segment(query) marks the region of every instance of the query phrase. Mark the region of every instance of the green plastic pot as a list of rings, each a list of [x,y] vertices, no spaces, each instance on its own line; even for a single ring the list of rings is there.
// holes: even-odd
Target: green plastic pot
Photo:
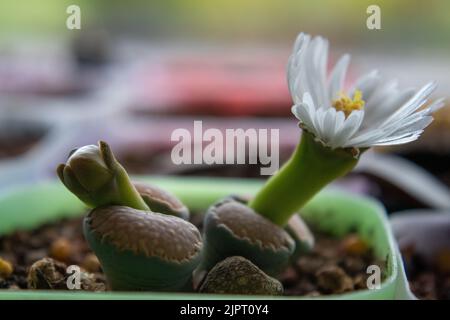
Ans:
[[[407,299],[411,298],[398,249],[391,232],[383,207],[373,200],[331,189],[324,191],[311,200],[302,211],[301,215],[308,222],[313,223],[322,230],[340,236],[356,229],[361,236],[373,245],[377,257],[387,261],[386,276],[379,290],[364,290],[339,295],[327,296],[326,299]],[[83,204],[57,181],[52,181],[9,191],[0,197],[0,236],[19,229],[33,229],[42,224],[63,218],[78,216],[86,210]],[[151,182],[176,194],[193,211],[204,210],[219,199],[232,194],[252,195],[261,185],[262,181],[210,178],[185,178],[135,177],[135,180]],[[24,290],[20,291],[0,290],[0,299],[196,299],[258,299],[262,296],[236,296],[165,293],[100,292],[100,293],[77,291],[38,291]],[[302,297],[263,297],[271,299],[306,299]]]

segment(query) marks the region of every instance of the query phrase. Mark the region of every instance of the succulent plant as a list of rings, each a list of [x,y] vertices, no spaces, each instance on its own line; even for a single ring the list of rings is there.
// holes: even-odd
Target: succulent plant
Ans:
[[[107,206],[93,209],[84,220],[84,232],[87,240],[99,259],[112,289],[119,290],[184,291],[192,287],[190,281],[193,271],[200,262],[201,257],[202,241],[200,233],[194,225],[178,217],[134,209],[126,206]]]
[[[269,275],[276,275],[288,262],[295,248],[295,242],[289,234],[282,228],[276,225],[244,204],[235,200],[228,198],[212,206],[207,212],[204,219],[204,256],[201,269],[206,271],[211,269],[215,264],[224,259],[231,256],[241,256],[251,261]]]
[[[114,290],[138,290],[171,291],[190,290],[192,286],[191,281],[193,271],[201,261],[202,249],[202,241],[200,233],[197,228],[186,220],[189,216],[189,211],[175,196],[157,187],[141,183],[133,184],[125,170],[114,156],[109,146],[104,142],[99,142],[99,146],[91,145],[83,147],[72,152],[66,164],[61,164],[57,170],[60,179],[68,189],[89,206],[94,207],[84,219],[84,234],[90,246],[97,256],[107,277],[110,287]]]

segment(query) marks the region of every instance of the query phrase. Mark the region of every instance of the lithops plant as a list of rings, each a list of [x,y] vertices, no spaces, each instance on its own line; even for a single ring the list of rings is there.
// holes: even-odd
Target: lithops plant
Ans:
[[[114,290],[182,291],[191,289],[192,272],[201,261],[202,243],[201,236],[197,228],[186,220],[189,216],[189,211],[175,196],[157,187],[139,183],[133,184],[125,170],[115,158],[109,146],[104,142],[99,142],[99,146],[91,145],[83,147],[72,152],[66,164],[61,164],[57,169],[60,179],[68,189],[89,206],[93,208],[84,220],[84,234],[90,246],[97,256],[107,277],[110,287]]]
[[[216,263],[228,257],[238,255],[250,260],[262,270],[271,275],[276,275],[288,262],[295,248],[295,241],[284,229],[274,224],[244,204],[231,198],[227,198],[211,207],[206,213],[204,221],[204,238],[205,244],[204,257],[201,269],[206,271],[211,269]]]
[[[200,234],[196,227],[190,223],[177,217],[135,209],[124,206],[106,206],[93,209],[84,220],[84,233],[91,247],[98,257],[107,276],[111,287],[115,290],[141,290],[170,291],[189,290],[192,286],[190,282],[193,271],[200,262],[202,242]]]
[[[211,268],[220,261],[230,256],[239,255],[250,260],[259,268],[270,275],[275,276],[284,269],[291,259],[295,259],[311,250],[314,244],[314,239],[313,235],[299,215],[294,214],[290,219],[285,227],[277,225],[247,206],[252,197],[230,196],[210,207],[204,218],[204,251],[202,265],[195,271],[195,284],[199,283]]]

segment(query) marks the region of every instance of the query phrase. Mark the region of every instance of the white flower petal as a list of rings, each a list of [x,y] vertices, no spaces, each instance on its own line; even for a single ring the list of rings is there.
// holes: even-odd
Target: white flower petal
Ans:
[[[390,134],[390,136],[385,139],[390,139],[393,137],[399,136],[416,131],[425,129],[433,120],[433,117],[429,116],[425,116],[425,117],[416,118],[411,121],[402,123],[397,130]]]
[[[307,104],[311,106],[315,109],[319,108],[317,107],[319,106],[316,106],[309,92],[307,92],[303,94],[302,98],[302,102]]]
[[[294,52],[298,52],[302,47],[305,43],[305,41],[309,41],[310,36],[309,35],[302,32],[297,37],[294,44],[293,51]]]
[[[316,113],[314,119],[314,124],[318,134],[318,138],[323,139],[323,133],[325,109],[324,108],[320,108],[316,110]]]
[[[439,110],[443,107],[445,106],[445,99],[443,98],[441,98],[436,100],[426,109],[430,109],[429,110],[428,114],[431,114]]]
[[[365,127],[366,125],[377,126],[384,120],[392,114],[401,106],[409,100],[414,95],[415,91],[414,89],[407,89],[398,93],[391,96],[392,97],[387,97],[386,101],[380,103],[379,105],[373,106],[369,109],[366,109],[367,117],[363,126]]]
[[[303,123],[310,131],[314,131],[315,132],[314,126],[314,122],[313,118],[315,115],[315,110],[310,105],[303,103],[299,103],[301,104],[295,105],[293,106],[291,110],[295,117]]]
[[[333,137],[343,128],[344,124],[346,118],[344,112],[340,111],[336,111],[335,114],[336,119],[335,122],[334,134]],[[335,108],[329,108],[333,110]]]
[[[347,70],[350,60],[350,55],[344,54],[338,61],[335,65],[332,71],[329,79],[328,96],[329,100],[331,101],[337,98],[339,92],[343,90],[344,82]]]
[[[327,41],[320,37],[316,37],[312,39],[305,53],[305,60],[304,71],[307,76],[303,76],[302,79],[307,82],[309,91],[314,101],[318,107],[323,107],[328,99],[326,90],[325,89],[325,76],[326,62],[327,51],[328,46]]]
[[[327,76],[328,54],[329,45],[328,40],[324,38],[320,38],[321,40],[321,44],[316,54],[318,59],[317,66],[318,71],[320,76],[320,81],[322,85],[320,87],[320,93],[319,91],[321,101],[320,102],[322,106],[327,106],[327,102],[329,101],[328,96],[328,91],[326,87]]]
[[[324,115],[323,126],[323,132],[322,137],[323,141],[328,141],[332,138],[335,133],[336,121],[336,109],[332,108],[327,108]]]
[[[335,136],[333,139],[332,143],[335,147],[344,146],[345,142],[350,138],[357,132],[361,125],[363,121],[364,115],[364,111],[362,110],[360,111],[353,111],[349,116],[344,122],[343,125],[339,131],[337,131]],[[343,113],[344,112],[338,112]]]
[[[369,99],[372,94],[375,90],[379,84],[381,80],[381,78],[377,70],[372,70],[372,71],[358,79],[355,83],[351,90],[350,89],[349,93],[352,97],[355,91],[355,90],[359,90],[362,92],[363,98],[364,99]]]
[[[398,84],[398,80],[390,80],[383,84],[379,85],[370,97],[364,97],[363,95],[363,99],[366,101],[365,108],[370,109],[380,105],[382,102],[386,101],[389,97],[397,94],[398,92],[397,88]]]
[[[396,119],[403,118],[414,112],[419,108],[425,103],[427,99],[436,88],[436,83],[432,82],[426,85],[419,90],[413,97],[383,122],[383,124],[388,124],[394,122]]]
[[[372,128],[374,129],[370,129],[363,131],[365,132],[358,132],[345,143],[345,147],[364,147],[387,136],[395,130],[396,129],[392,129],[390,130],[387,128]]]
[[[366,100],[364,95],[362,99],[366,101],[364,108],[366,112],[366,116],[363,123],[363,126],[366,127],[370,124],[374,124],[380,118],[384,119],[386,118],[381,116],[386,114],[386,112],[390,112],[389,115],[395,112],[391,110],[391,100],[399,96],[399,92],[397,88],[398,84],[397,80],[392,80],[378,86],[373,93],[370,98]]]
[[[287,68],[287,78],[289,90],[294,101],[296,103],[300,102],[299,99],[303,94],[304,92],[308,91],[307,83],[305,81],[301,81],[302,76],[304,76],[304,59],[310,40],[310,36],[302,33],[298,36],[294,46],[293,52],[289,58]]]
[[[413,134],[410,135],[410,136],[400,139],[381,143],[375,143],[367,146],[363,146],[361,147],[380,146],[387,146],[403,144],[411,142],[417,140],[422,132],[421,130],[420,132]]]

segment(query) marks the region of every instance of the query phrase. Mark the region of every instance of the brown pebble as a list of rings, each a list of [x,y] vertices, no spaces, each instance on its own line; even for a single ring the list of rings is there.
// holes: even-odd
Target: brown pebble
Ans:
[[[51,244],[50,251],[50,256],[62,262],[69,262],[72,254],[73,253],[73,249],[72,245],[67,239],[63,238],[59,238]]]
[[[353,255],[359,255],[359,256],[363,255],[367,253],[369,249],[369,247],[366,242],[361,237],[356,234],[352,234],[347,236],[343,239],[341,243],[343,251],[348,254]]]
[[[105,279],[97,274],[85,272],[81,272],[80,281],[81,289],[87,291],[95,291],[93,292],[105,291],[106,289],[105,283]]]
[[[83,260],[82,265],[81,265],[86,271],[94,273],[95,272],[99,272],[101,268],[100,262],[99,261],[96,255],[92,253],[88,253]]]
[[[281,295],[283,292],[283,286],[279,281],[267,275],[250,261],[240,256],[234,256],[226,259],[215,265],[209,272],[200,287],[198,292],[205,293],[228,294],[272,295]]]
[[[50,258],[44,258],[34,263],[30,268],[27,279],[28,283],[28,287],[31,289],[65,289],[67,288],[65,275],[67,266],[63,263],[57,261]]]
[[[367,289],[367,280],[368,276],[364,274],[357,274],[353,279],[353,284],[355,289]]]
[[[8,261],[0,257],[0,277],[5,279],[6,278],[7,278],[13,273],[14,269],[12,264]]]
[[[346,258],[342,260],[341,265],[345,271],[351,275],[354,275],[361,272],[365,272],[367,267],[366,264],[362,258],[357,256],[356,256],[351,255],[346,257]]]
[[[320,269],[316,274],[317,278],[317,282],[319,287],[323,292],[327,293],[336,294],[345,292],[353,290],[353,282],[351,278],[346,274],[344,270],[339,267],[333,265],[329,265]]]

